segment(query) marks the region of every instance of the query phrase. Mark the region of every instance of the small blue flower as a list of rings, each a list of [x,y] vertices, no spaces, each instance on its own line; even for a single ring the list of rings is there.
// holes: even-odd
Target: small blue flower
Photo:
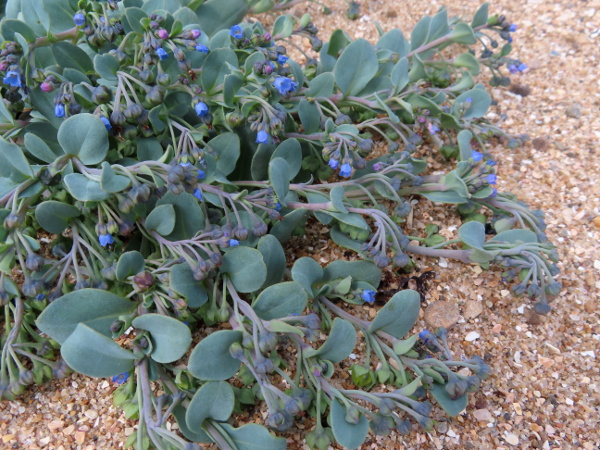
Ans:
[[[431,135],[435,135],[438,131],[440,131],[439,127],[435,124],[431,123],[428,124],[428,129]]]
[[[519,72],[519,71],[516,65],[512,64],[508,66],[508,69],[511,74],[515,74]]]
[[[285,95],[291,92],[294,92],[298,86],[298,83],[294,81],[287,77],[277,77],[273,82],[273,86],[278,90],[281,95]]]
[[[239,246],[239,241],[235,239],[230,239],[229,241],[229,245],[230,247]]]
[[[282,208],[282,206],[278,201],[275,205],[275,209],[276,211],[280,211]]]
[[[206,177],[204,176],[206,176],[204,171],[202,170],[198,170],[198,172],[197,179],[200,180],[204,178]]]
[[[433,337],[432,332],[431,334],[428,330],[424,330],[419,333],[419,338],[423,340],[426,343]]]
[[[7,71],[6,76],[3,80],[4,84],[9,85],[15,87],[21,87],[21,79],[20,74],[16,71]]]
[[[120,385],[125,383],[128,380],[129,376],[129,372],[124,372],[124,373],[117,375],[113,376],[111,379],[112,382]]]
[[[158,49],[157,47],[156,53],[162,61],[168,58],[168,54],[167,53],[163,48],[159,47]]]
[[[515,24],[511,24],[509,28],[509,32],[515,32],[517,29],[517,25]]]
[[[375,172],[377,172],[383,169],[384,167],[383,163],[378,162],[374,164],[373,165],[372,167]]]
[[[198,188],[194,190],[193,194],[198,200],[203,201],[203,195],[201,189]]]
[[[285,65],[289,58],[290,57],[288,57],[284,55],[279,55],[277,59],[278,64],[283,65],[281,66]]]
[[[524,72],[528,67],[525,63],[521,63],[517,68],[518,71],[520,72]]]
[[[54,109],[55,115],[57,118],[61,118],[65,117],[65,108],[64,104],[60,103],[56,103]]]
[[[345,163],[341,165],[340,172],[339,171],[340,176],[345,177],[347,178],[351,176],[352,172],[352,168],[350,164],[346,163]]]
[[[486,164],[490,166],[494,166],[497,165],[497,162],[491,159],[490,159],[486,161]]]
[[[513,41],[513,40],[512,36],[510,36],[506,39],[508,43],[512,43]]]
[[[203,117],[207,115],[209,110],[208,106],[203,102],[198,102],[194,107],[195,111],[198,116],[199,117]]]
[[[490,197],[492,197],[492,198],[497,196],[498,195],[498,191],[494,186],[492,189],[492,194],[491,192]]]
[[[203,53],[207,53],[209,52],[209,48],[204,45],[200,44],[195,47],[196,52],[197,51]]]
[[[100,116],[100,118],[104,125],[107,131],[111,130],[112,127],[110,123],[109,119],[104,116]]]
[[[486,178],[487,183],[490,184],[496,184],[496,182],[497,178],[495,174],[488,174]]]
[[[339,161],[335,159],[331,158],[328,163],[329,166],[334,170],[336,170],[339,165]]]
[[[363,300],[367,303],[372,303],[376,300],[375,299],[376,292],[372,290],[366,290],[362,292],[361,296]]]
[[[43,301],[45,298],[45,294],[39,293],[41,294],[37,294],[34,298],[36,299],[35,300],[39,301]]]
[[[85,22],[85,18],[84,14],[80,13],[76,13],[73,17],[73,19],[74,23],[78,26],[80,26],[84,25]]]
[[[103,247],[105,247],[114,243],[115,242],[113,236],[110,234],[102,234],[98,236],[99,242]]]
[[[266,144],[269,143],[269,139],[270,137],[269,135],[266,131],[262,130],[257,133],[256,143],[262,144]]]
[[[478,162],[482,160],[483,156],[483,154],[474,150],[472,152],[471,158],[475,161],[473,162]]]
[[[241,39],[244,37],[244,33],[243,30],[240,25],[235,25],[231,27],[230,31],[230,35],[236,39]]]

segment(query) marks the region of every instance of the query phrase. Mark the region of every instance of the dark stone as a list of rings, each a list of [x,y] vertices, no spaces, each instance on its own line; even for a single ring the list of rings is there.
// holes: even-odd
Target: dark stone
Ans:
[[[519,83],[512,83],[509,88],[509,91],[515,94],[519,95],[523,97],[529,96],[531,92],[531,88],[527,84]]]

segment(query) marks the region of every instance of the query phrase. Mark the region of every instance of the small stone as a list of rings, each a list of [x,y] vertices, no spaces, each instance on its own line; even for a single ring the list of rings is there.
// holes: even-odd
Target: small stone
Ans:
[[[595,226],[599,228],[600,228],[600,216],[596,216],[598,217],[595,217],[592,221],[594,225]]]
[[[593,313],[596,309],[596,302],[591,300],[589,300],[584,304],[584,308],[587,313]]]
[[[85,416],[92,420],[96,419],[98,417],[98,413],[97,411],[92,409],[89,409],[84,412]]]
[[[424,318],[427,324],[433,329],[440,327],[443,327],[449,329],[459,321],[460,317],[459,307],[455,303],[439,300],[430,304],[425,311]]]
[[[534,148],[534,149],[538,150],[543,151],[547,150],[549,147],[549,143],[547,139],[543,138],[535,138],[532,140],[532,144]]]
[[[63,430],[63,432],[65,435],[69,435],[73,434],[75,430],[75,426],[73,425],[71,425],[69,426]]]
[[[504,439],[509,444],[515,446],[519,444],[519,439],[516,435],[511,433],[507,433]]]
[[[478,332],[474,331],[471,331],[473,332],[469,332],[465,337],[465,339],[467,342],[471,342],[476,340],[480,338],[480,334]]]
[[[78,430],[75,434],[75,439],[77,443],[81,445],[85,440],[85,432],[79,431]]]
[[[526,323],[533,325],[538,325],[542,323],[542,319],[540,315],[534,312],[533,310],[528,309],[525,312]]]
[[[15,435],[13,434],[5,434],[7,435],[3,435],[2,438],[3,443],[7,443],[13,439]]]
[[[565,110],[565,114],[569,117],[577,119],[581,117],[582,115],[581,106],[579,103],[575,102],[568,106]]]
[[[480,315],[483,311],[483,305],[481,302],[475,301],[467,301],[465,306],[464,315],[465,319],[469,319],[474,318]]]
[[[441,433],[445,433],[447,432],[449,427],[448,426],[447,422],[440,422],[437,427],[437,431]]]
[[[49,422],[48,425],[49,430],[53,432],[57,430],[62,428],[64,426],[64,422],[61,420],[53,420]]]
[[[513,93],[521,96],[524,97],[528,96],[531,92],[529,85],[521,83],[512,83],[509,88],[509,91]]]
[[[489,410],[484,408],[485,409],[478,409],[473,412],[473,416],[479,421],[488,422],[492,422],[495,420]]]

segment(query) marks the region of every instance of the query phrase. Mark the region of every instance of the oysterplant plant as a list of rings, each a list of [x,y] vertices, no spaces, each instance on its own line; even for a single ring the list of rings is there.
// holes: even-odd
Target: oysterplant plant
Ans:
[[[337,31],[323,43],[309,17],[278,16],[269,30],[246,13],[283,10],[293,2],[229,0],[44,0],[7,0],[0,28],[2,39],[0,58],[0,300],[3,319],[0,397],[11,400],[29,385],[64,376],[71,370],[94,377],[110,377],[119,385],[113,399],[138,426],[125,445],[140,449],[192,449],[211,442],[225,449],[285,449],[286,440],[273,434],[291,429],[297,416],[312,416],[315,427],[305,436],[309,447],[323,449],[332,442],[357,449],[369,434],[407,433],[415,423],[429,431],[433,399],[452,417],[461,412],[490,369],[480,357],[454,359],[444,329],[410,334],[420,312],[420,294],[410,290],[397,291],[370,322],[351,313],[375,299],[383,270],[411,271],[411,254],[451,258],[486,268],[501,268],[515,295],[536,298],[535,311],[548,313],[548,300],[558,294],[556,251],[544,235],[543,213],[496,189],[496,166],[485,147],[491,138],[504,138],[509,147],[520,144],[484,118],[492,101],[483,84],[473,81],[483,67],[490,68],[492,85],[507,85],[507,74],[526,70],[526,65],[510,56],[512,24],[481,6],[470,22],[448,17],[446,9],[420,20],[407,39],[399,29],[381,30],[376,44]],[[333,261],[325,267],[305,256],[286,269],[285,242],[293,235],[302,235],[309,217],[328,227],[332,241],[357,253],[359,261]],[[430,226],[426,238],[408,236],[402,231],[415,195],[456,208],[464,219],[456,240],[446,240]],[[232,416],[255,404],[267,405],[266,423],[234,426]],[[450,159],[456,167],[444,174],[431,174],[424,153]],[[286,51],[300,39],[308,39],[314,51],[300,65]],[[341,388],[335,376],[343,363],[349,368],[354,389]],[[354,365],[347,360],[360,336],[367,355]],[[177,421],[177,432],[166,424]]]

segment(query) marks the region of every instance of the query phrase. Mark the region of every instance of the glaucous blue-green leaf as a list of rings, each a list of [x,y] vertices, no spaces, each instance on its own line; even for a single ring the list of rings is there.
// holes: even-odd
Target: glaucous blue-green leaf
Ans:
[[[204,90],[209,93],[224,81],[224,77],[231,72],[229,65],[230,64],[235,67],[238,67],[238,60],[234,51],[229,48],[219,48],[210,52],[206,58],[202,67],[201,78],[202,85]]]
[[[83,113],[70,117],[63,122],[58,130],[57,139],[66,154],[76,156],[84,165],[92,165],[97,164],[104,160],[108,151],[108,135],[105,126],[98,116],[86,113]]]
[[[84,175],[77,173],[70,173],[64,177],[64,184],[70,194],[76,199],[82,201],[101,201],[109,198],[110,194],[102,189],[99,182],[88,178]]]
[[[304,225],[308,216],[308,211],[304,209],[300,208],[292,210],[292,211],[284,216],[283,220],[276,223],[273,227],[270,232],[273,235],[282,243],[286,242],[291,236],[295,229]]]
[[[381,279],[381,270],[371,262],[365,261],[348,261],[336,260],[329,264],[324,268],[322,280],[326,281],[343,278],[350,276],[355,280],[364,281],[375,287],[379,286]]]
[[[365,240],[356,240],[351,238],[345,233],[340,230],[339,224],[336,224],[330,228],[330,236],[333,242],[338,246],[350,249],[358,253],[358,254],[362,254],[361,247]]]
[[[230,354],[229,347],[235,342],[240,343],[242,338],[242,332],[231,330],[220,330],[213,333],[202,339],[192,352],[188,364],[188,369],[193,376],[201,380],[210,381],[216,381],[225,380],[235,375],[238,371],[241,364],[239,360],[233,358]]]
[[[452,114],[463,119],[478,118],[483,117],[486,113],[491,105],[491,96],[486,91],[479,89],[473,89],[459,95],[455,100],[452,107]],[[461,109],[463,110],[461,115]]]
[[[378,313],[369,328],[369,332],[383,331],[399,339],[405,336],[415,324],[420,311],[420,296],[416,291],[410,290],[403,290],[395,294]]]
[[[269,164],[269,180],[280,204],[285,207],[286,203],[285,198],[289,190],[290,175],[289,166],[282,157],[272,158]]]
[[[301,122],[304,129],[304,133],[310,134],[319,130],[321,122],[319,110],[315,103],[307,100],[304,98],[300,100],[298,108],[298,114]]]
[[[467,24],[463,22],[458,22],[450,34],[450,38],[452,42],[467,45],[471,45],[476,44],[477,40],[474,33],[472,28]]]
[[[459,229],[458,232],[458,236],[461,241],[466,244],[473,248],[482,249],[482,247],[485,243],[486,238],[485,235],[485,226],[477,221],[472,221],[464,223]]]
[[[49,18],[49,32],[54,33],[65,31],[73,27],[73,14],[74,16],[76,6],[73,8],[73,2],[62,0],[44,0],[41,4],[45,9]]]
[[[223,255],[223,259],[221,267],[221,273],[227,274],[237,291],[243,293],[248,293],[256,291],[263,285],[266,280],[267,274],[267,269],[261,254],[258,250],[252,248],[239,246],[231,248]]]
[[[214,150],[218,156],[217,161],[217,169],[224,175],[228,175],[235,169],[237,161],[240,155],[240,143],[238,135],[231,132],[222,133],[210,140],[207,144],[207,146]]]
[[[429,192],[421,194],[433,202],[454,203],[465,203],[470,196],[468,189],[464,181],[461,179],[456,170],[454,170],[444,175],[440,180],[440,184],[445,185],[446,191]]]
[[[224,76],[223,100],[226,105],[233,108],[235,104],[234,103],[235,97],[239,90],[244,84],[244,79],[243,75],[239,72],[235,72]]]
[[[235,403],[235,397],[233,389],[231,385],[224,381],[209,381],[201,386],[194,395],[187,409],[185,418],[188,428],[194,432],[202,431],[202,424],[207,419],[212,419],[216,421],[223,422],[227,421],[232,414]]]
[[[53,55],[59,65],[64,68],[73,68],[85,74],[94,71],[94,66],[92,61],[85,51],[75,45],[65,41],[61,41],[55,43],[50,47]]]
[[[498,252],[492,252],[475,248],[470,251],[469,256],[470,261],[482,265],[488,263],[494,259]]]
[[[268,170],[269,162],[274,152],[275,148],[274,144],[268,143],[270,144],[259,144],[252,158],[251,165],[251,175],[253,180],[258,180],[262,181],[268,178]]]
[[[485,2],[479,8],[475,14],[471,23],[471,27],[474,28],[478,27],[487,23],[488,17],[488,4],[489,3]]]
[[[298,140],[294,138],[290,139],[286,139],[276,147],[272,154],[271,159],[279,157],[283,158],[288,165],[289,179],[291,180],[297,175],[301,168],[302,160],[302,149]]]
[[[62,344],[74,330],[78,323],[84,323],[95,330],[107,336],[111,335],[110,326],[120,315],[128,314],[138,305],[112,293],[96,289],[82,289],[65,295],[50,303],[37,319],[36,324],[39,329],[53,339]]]
[[[267,268],[267,277],[265,282],[263,288],[270,286],[281,281],[285,271],[286,263],[285,253],[279,241],[271,233],[261,237],[256,248],[261,254]]]
[[[478,61],[475,56],[468,52],[465,52],[457,57],[453,60],[452,65],[456,67],[463,67],[467,69],[471,75],[475,76],[480,73],[480,66]]]
[[[315,98],[322,97],[326,98],[330,97],[333,93],[334,86],[335,80],[334,74],[330,72],[326,72],[319,75],[313,79],[309,82],[309,86],[305,94],[306,98]]]
[[[198,443],[213,443],[212,439],[205,431],[201,429],[196,431],[192,431],[187,425],[186,420],[187,409],[180,404],[178,404],[173,410],[173,415],[175,418],[181,432],[185,438],[193,442]]]
[[[323,269],[318,262],[316,262],[313,258],[307,257],[302,257],[295,261],[291,271],[293,280],[301,285],[311,298],[314,297],[313,284],[319,282],[323,277]]]
[[[170,287],[175,291],[182,295],[186,300],[189,307],[193,308],[197,308],[203,305],[208,299],[208,295],[205,287],[203,283],[194,279],[192,270],[187,263],[183,263],[172,266],[170,272]]]
[[[428,40],[431,18],[430,16],[425,16],[420,19],[413,29],[411,33],[411,37],[410,42],[412,52],[425,44]]]
[[[31,133],[26,133],[24,139],[24,143],[28,151],[35,157],[46,163],[51,163],[55,161],[62,153],[57,151],[52,147],[48,145],[45,141],[35,134]]]
[[[177,195],[169,192],[156,202],[156,207],[168,204],[174,208],[175,212],[175,226],[172,232],[168,235],[164,237],[171,241],[178,241],[192,238],[197,232],[204,228],[205,222],[202,210],[198,203],[197,199],[192,195],[186,192],[183,192]]]
[[[122,281],[126,279],[127,277],[136,275],[144,270],[145,266],[145,260],[143,256],[137,251],[130,251],[122,254],[119,259],[117,263],[115,274],[117,280]]]
[[[294,23],[291,17],[286,15],[280,15],[275,21],[273,25],[273,29],[272,33],[274,39],[281,39],[289,37],[293,31],[294,27]]]
[[[249,9],[249,4],[244,0],[208,0],[195,10],[203,33],[211,36],[220,30],[228,29],[232,26],[241,22]],[[225,30],[228,34],[230,30]]]
[[[304,352],[305,357],[318,357],[319,359],[328,360],[334,363],[340,362],[350,354],[354,348],[356,341],[356,332],[354,326],[349,322],[340,318],[335,318],[330,334],[324,344],[318,349],[309,349]]]
[[[448,16],[446,8],[442,8],[431,20],[429,26],[429,31],[427,39],[429,43],[447,34],[449,30],[448,21]]]
[[[260,425],[251,423],[238,428],[236,428],[224,422],[220,427],[225,430],[236,446],[240,450],[285,450],[287,445],[285,438],[272,436],[266,428]]]
[[[135,318],[131,323],[134,328],[145,330],[150,333],[152,341],[152,351],[150,355],[152,359],[159,363],[171,363],[181,358],[187,351],[191,343],[191,333],[189,327],[177,319],[159,314],[145,314]]]
[[[472,133],[468,130],[463,130],[458,133],[457,137],[457,141],[459,146],[460,153],[460,157],[462,161],[468,160],[472,155],[472,148],[470,143],[472,138]]]
[[[392,51],[398,53],[401,58],[408,54],[410,50],[410,45],[404,36],[402,32],[398,28],[394,28],[382,35],[375,46],[381,49],[387,49]]]
[[[111,339],[83,323],[79,323],[74,330],[61,345],[61,354],[65,361],[73,370],[88,376],[97,377],[111,377],[132,370],[134,366],[135,356],[129,351],[121,347]]]
[[[508,243],[512,244],[527,243],[534,243],[538,242],[537,236],[533,231],[526,229],[513,229],[504,231],[498,234],[489,240],[489,242],[500,243]]]
[[[8,142],[3,138],[0,137],[0,177],[9,178],[14,181],[19,182],[32,177],[33,173],[28,161],[20,147],[15,144]]]
[[[15,40],[15,34],[19,34],[23,36],[28,43],[33,43],[36,38],[36,34],[26,23],[19,20],[11,19],[3,19],[0,26],[0,31],[5,40],[10,41]]]
[[[337,58],[342,50],[349,44],[353,41],[345,30],[340,29],[336,29],[331,35],[328,43],[327,54],[333,57]]]
[[[293,281],[278,283],[268,287],[260,293],[258,297],[252,305],[253,309],[259,317],[265,320],[269,320],[276,319],[295,314],[301,314],[307,303],[307,294],[299,283]]]
[[[26,13],[22,14],[25,21],[38,36],[44,36],[47,34],[50,24],[49,15],[42,5],[41,6],[37,0],[21,0],[21,10]]]
[[[125,8],[124,12],[125,12],[122,22],[125,33],[128,33],[132,31],[138,33],[142,33],[145,31],[143,27],[140,22],[142,19],[147,18],[146,12],[140,8],[132,6]]]
[[[403,57],[395,64],[390,77],[393,86],[393,90],[395,94],[400,93],[409,82],[408,67],[409,67],[407,58]]]
[[[69,225],[70,220],[80,215],[81,213],[80,209],[68,204],[52,200],[49,200],[38,204],[35,210],[35,216],[40,226],[50,233],[59,234],[63,232]]]
[[[437,402],[449,416],[454,417],[458,416],[467,406],[468,400],[467,394],[464,394],[456,399],[455,400],[451,399],[445,388],[445,386],[434,382],[429,392],[433,395]]]
[[[14,119],[12,115],[8,110],[4,102],[0,102],[0,123],[14,123]]]
[[[335,64],[333,72],[335,77],[335,82],[345,96],[355,95],[361,91],[377,73],[379,64],[376,53],[371,43],[366,40],[361,38],[354,41],[345,48],[340,57]]]
[[[304,78],[304,73],[301,66],[293,60],[291,58],[287,63],[291,70],[293,80],[298,83],[298,85],[301,89],[304,85],[305,77]]]
[[[137,154],[140,161],[158,160],[164,155],[164,151],[160,143],[157,139],[149,138],[137,138],[136,142],[137,146]],[[158,106],[151,111],[162,111],[162,106]],[[163,131],[161,130],[157,130],[158,132]],[[157,127],[153,123],[153,126]]]
[[[368,432],[368,420],[365,415],[361,414],[356,424],[346,421],[347,412],[347,408],[335,398],[331,403],[330,408],[329,422],[331,426],[336,441],[345,448],[350,449],[355,449],[360,447],[366,439]]]
[[[170,204],[164,204],[153,209],[147,217],[145,224],[146,229],[153,231],[155,231],[162,236],[167,236],[172,232],[175,226],[175,220],[176,216],[174,207]]]
[[[102,54],[97,54],[94,58],[93,63],[95,71],[103,78],[110,81],[116,81],[117,77],[116,72],[119,70],[120,64],[116,58],[112,55],[108,53],[104,53]]]
[[[330,192],[330,197],[332,204],[339,212],[344,214],[348,214],[348,210],[344,204],[345,194],[345,186],[335,186]]]
[[[101,188],[107,192],[114,193],[120,192],[126,189],[131,185],[131,181],[129,177],[117,174],[112,168],[108,162],[104,161],[102,165],[101,181],[100,182]]]

